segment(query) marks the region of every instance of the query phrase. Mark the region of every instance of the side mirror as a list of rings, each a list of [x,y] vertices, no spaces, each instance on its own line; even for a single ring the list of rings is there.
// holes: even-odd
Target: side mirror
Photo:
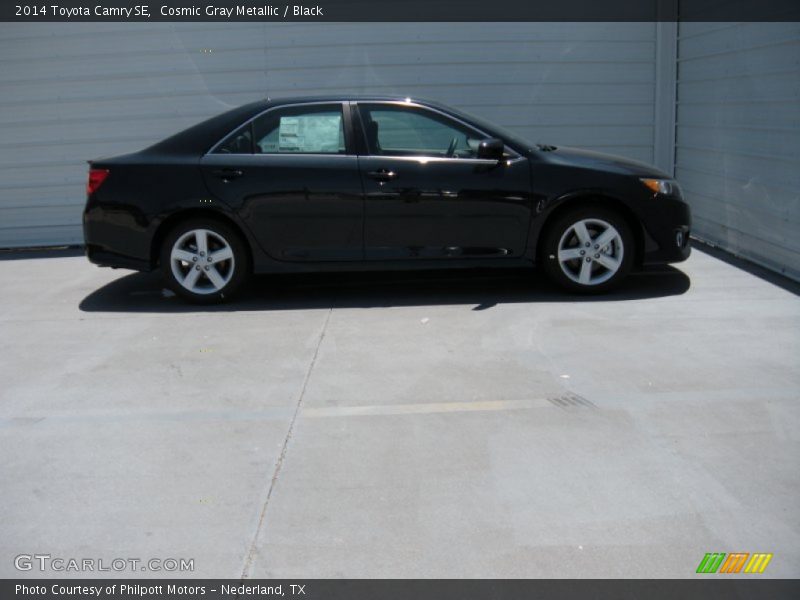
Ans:
[[[504,152],[504,144],[502,140],[494,138],[491,138],[480,141],[477,152],[477,157],[481,159],[497,160],[498,161],[502,160]]]

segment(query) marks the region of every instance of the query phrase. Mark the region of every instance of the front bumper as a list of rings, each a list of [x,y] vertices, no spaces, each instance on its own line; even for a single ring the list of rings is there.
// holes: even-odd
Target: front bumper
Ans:
[[[682,262],[690,256],[691,250],[690,238],[692,221],[690,208],[683,200],[675,198],[650,199],[653,204],[649,206],[646,214],[641,215],[645,233],[645,249],[643,257],[643,265]]]

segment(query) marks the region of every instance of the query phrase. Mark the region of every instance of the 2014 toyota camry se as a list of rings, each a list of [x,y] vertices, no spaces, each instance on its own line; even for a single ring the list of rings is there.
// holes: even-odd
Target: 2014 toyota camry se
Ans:
[[[529,143],[492,124],[437,103],[390,97],[330,97],[261,100],[229,111],[176,134],[140,152],[91,162],[83,223],[88,260],[100,265],[145,270],[160,268],[169,288],[192,302],[214,302],[230,297],[252,273],[299,271],[538,266],[559,285],[577,292],[601,292],[616,286],[633,269],[646,264],[677,262],[689,257],[690,211],[674,179],[646,164],[584,150]]]

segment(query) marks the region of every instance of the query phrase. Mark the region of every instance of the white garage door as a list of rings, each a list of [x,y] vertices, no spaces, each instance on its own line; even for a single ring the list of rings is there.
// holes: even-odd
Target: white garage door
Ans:
[[[692,206],[697,235],[735,253],[800,280],[800,23],[681,23],[679,29],[676,173]]]
[[[655,23],[501,23],[287,24],[3,23],[0,32],[0,247],[81,243],[81,221],[87,159],[135,151],[167,135],[235,105],[263,97],[333,92],[402,94],[440,100],[514,128],[533,140],[593,148],[652,162],[654,155]]]

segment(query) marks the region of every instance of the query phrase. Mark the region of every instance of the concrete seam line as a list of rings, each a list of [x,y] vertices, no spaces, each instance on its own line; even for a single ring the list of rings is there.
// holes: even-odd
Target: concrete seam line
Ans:
[[[327,313],[318,338],[315,350],[304,378],[295,408],[271,479],[267,494],[261,509],[257,525],[249,548],[246,556],[240,580],[249,578],[252,565],[261,531],[264,525],[267,509],[285,458],[293,431],[305,394],[310,377],[316,363],[319,352],[332,312],[333,308],[330,308]]]
[[[366,417],[373,416],[400,416],[404,415],[476,412],[492,412],[512,410],[520,410],[540,408],[552,408],[552,403],[549,398],[535,398],[533,399],[489,400],[481,401],[413,403],[409,404],[379,405],[350,406],[307,408],[302,409],[301,413],[303,417],[312,419],[360,416]]]

